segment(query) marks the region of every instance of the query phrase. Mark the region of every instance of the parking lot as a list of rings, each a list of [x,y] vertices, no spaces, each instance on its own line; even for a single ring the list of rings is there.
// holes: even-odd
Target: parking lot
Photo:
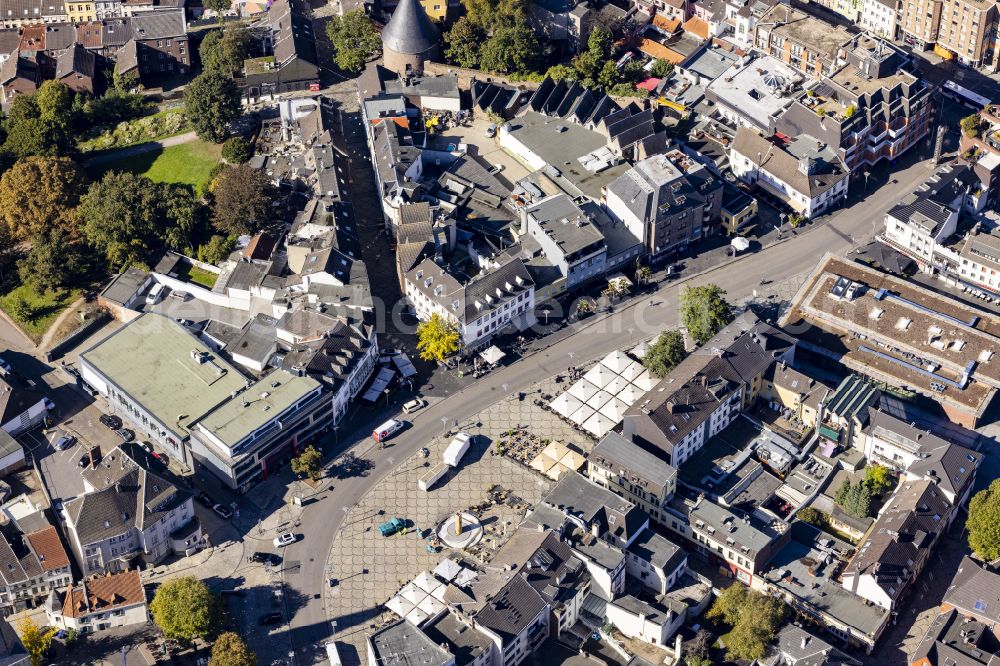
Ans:
[[[519,162],[500,148],[496,138],[487,138],[485,134],[492,121],[483,115],[473,120],[468,127],[462,126],[450,129],[435,141],[444,141],[448,143],[466,144],[469,155],[476,157],[486,166],[499,165],[503,168],[496,176],[500,181],[509,187],[529,174],[531,172]]]

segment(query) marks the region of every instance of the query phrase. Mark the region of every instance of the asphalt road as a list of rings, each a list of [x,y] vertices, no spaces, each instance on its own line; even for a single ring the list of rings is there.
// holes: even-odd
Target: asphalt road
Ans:
[[[289,624],[290,638],[297,651],[296,663],[313,663],[322,657],[322,645],[334,631],[325,613],[321,593],[326,581],[325,568],[326,556],[347,512],[370,489],[402,462],[448,427],[473,421],[478,413],[507,396],[526,389],[539,380],[649,338],[678,323],[676,307],[680,286],[713,282],[726,290],[731,302],[741,302],[752,295],[762,277],[777,282],[802,273],[815,266],[826,251],[844,255],[853,247],[871,238],[890,207],[932,173],[932,164],[921,161],[892,174],[892,180],[862,200],[852,200],[850,207],[838,211],[812,228],[807,228],[782,243],[691,280],[663,286],[652,299],[646,298],[618,307],[612,314],[589,319],[558,332],[543,340],[546,347],[517,362],[495,371],[474,385],[432,405],[411,419],[412,426],[394,439],[387,450],[372,449],[367,434],[341,435],[341,448],[354,449],[375,463],[367,476],[340,480],[321,501],[305,507],[300,519],[304,539],[286,548],[285,557],[302,561],[302,572],[287,583],[306,600]]]

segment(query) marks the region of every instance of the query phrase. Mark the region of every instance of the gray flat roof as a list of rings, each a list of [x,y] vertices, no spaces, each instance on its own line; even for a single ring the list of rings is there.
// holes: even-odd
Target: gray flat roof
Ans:
[[[416,627],[404,620],[382,629],[370,637],[369,641],[376,661],[381,666],[428,666],[443,665],[452,661],[452,655],[435,643]]]
[[[770,56],[761,56],[742,65],[742,60],[731,65],[721,78],[717,78],[705,87],[718,102],[735,111],[763,130],[769,130],[772,120],[791,104],[794,99],[793,95],[783,93],[782,89],[802,81],[804,77],[789,66]]]
[[[577,204],[566,194],[557,194],[539,201],[526,208],[526,213],[531,216],[543,231],[557,242],[565,255],[569,255],[592,246],[603,244],[604,237]]]
[[[199,339],[169,317],[153,313],[145,313],[84,352],[80,358],[95,369],[182,439],[187,436],[186,429],[203,415],[230,398],[231,394],[245,387],[245,377],[233,366],[215,354]]]

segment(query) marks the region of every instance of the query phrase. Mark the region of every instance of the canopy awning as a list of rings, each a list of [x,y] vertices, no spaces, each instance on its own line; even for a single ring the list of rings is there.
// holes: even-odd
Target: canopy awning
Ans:
[[[578,409],[583,403],[580,399],[567,392],[560,395],[550,402],[549,407],[559,415],[567,418]]]
[[[731,239],[731,246],[736,250],[740,252],[745,251],[750,248],[750,244],[749,240],[744,237],[737,236]]]
[[[480,353],[480,357],[489,364],[495,364],[507,355],[504,352],[494,345],[489,347]]]

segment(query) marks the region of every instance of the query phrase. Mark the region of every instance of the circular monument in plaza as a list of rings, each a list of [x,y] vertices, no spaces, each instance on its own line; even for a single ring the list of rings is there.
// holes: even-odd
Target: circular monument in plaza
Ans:
[[[441,523],[436,530],[436,534],[441,543],[452,549],[463,549],[475,545],[483,538],[483,527],[476,517],[467,512],[460,512],[450,516]]]

